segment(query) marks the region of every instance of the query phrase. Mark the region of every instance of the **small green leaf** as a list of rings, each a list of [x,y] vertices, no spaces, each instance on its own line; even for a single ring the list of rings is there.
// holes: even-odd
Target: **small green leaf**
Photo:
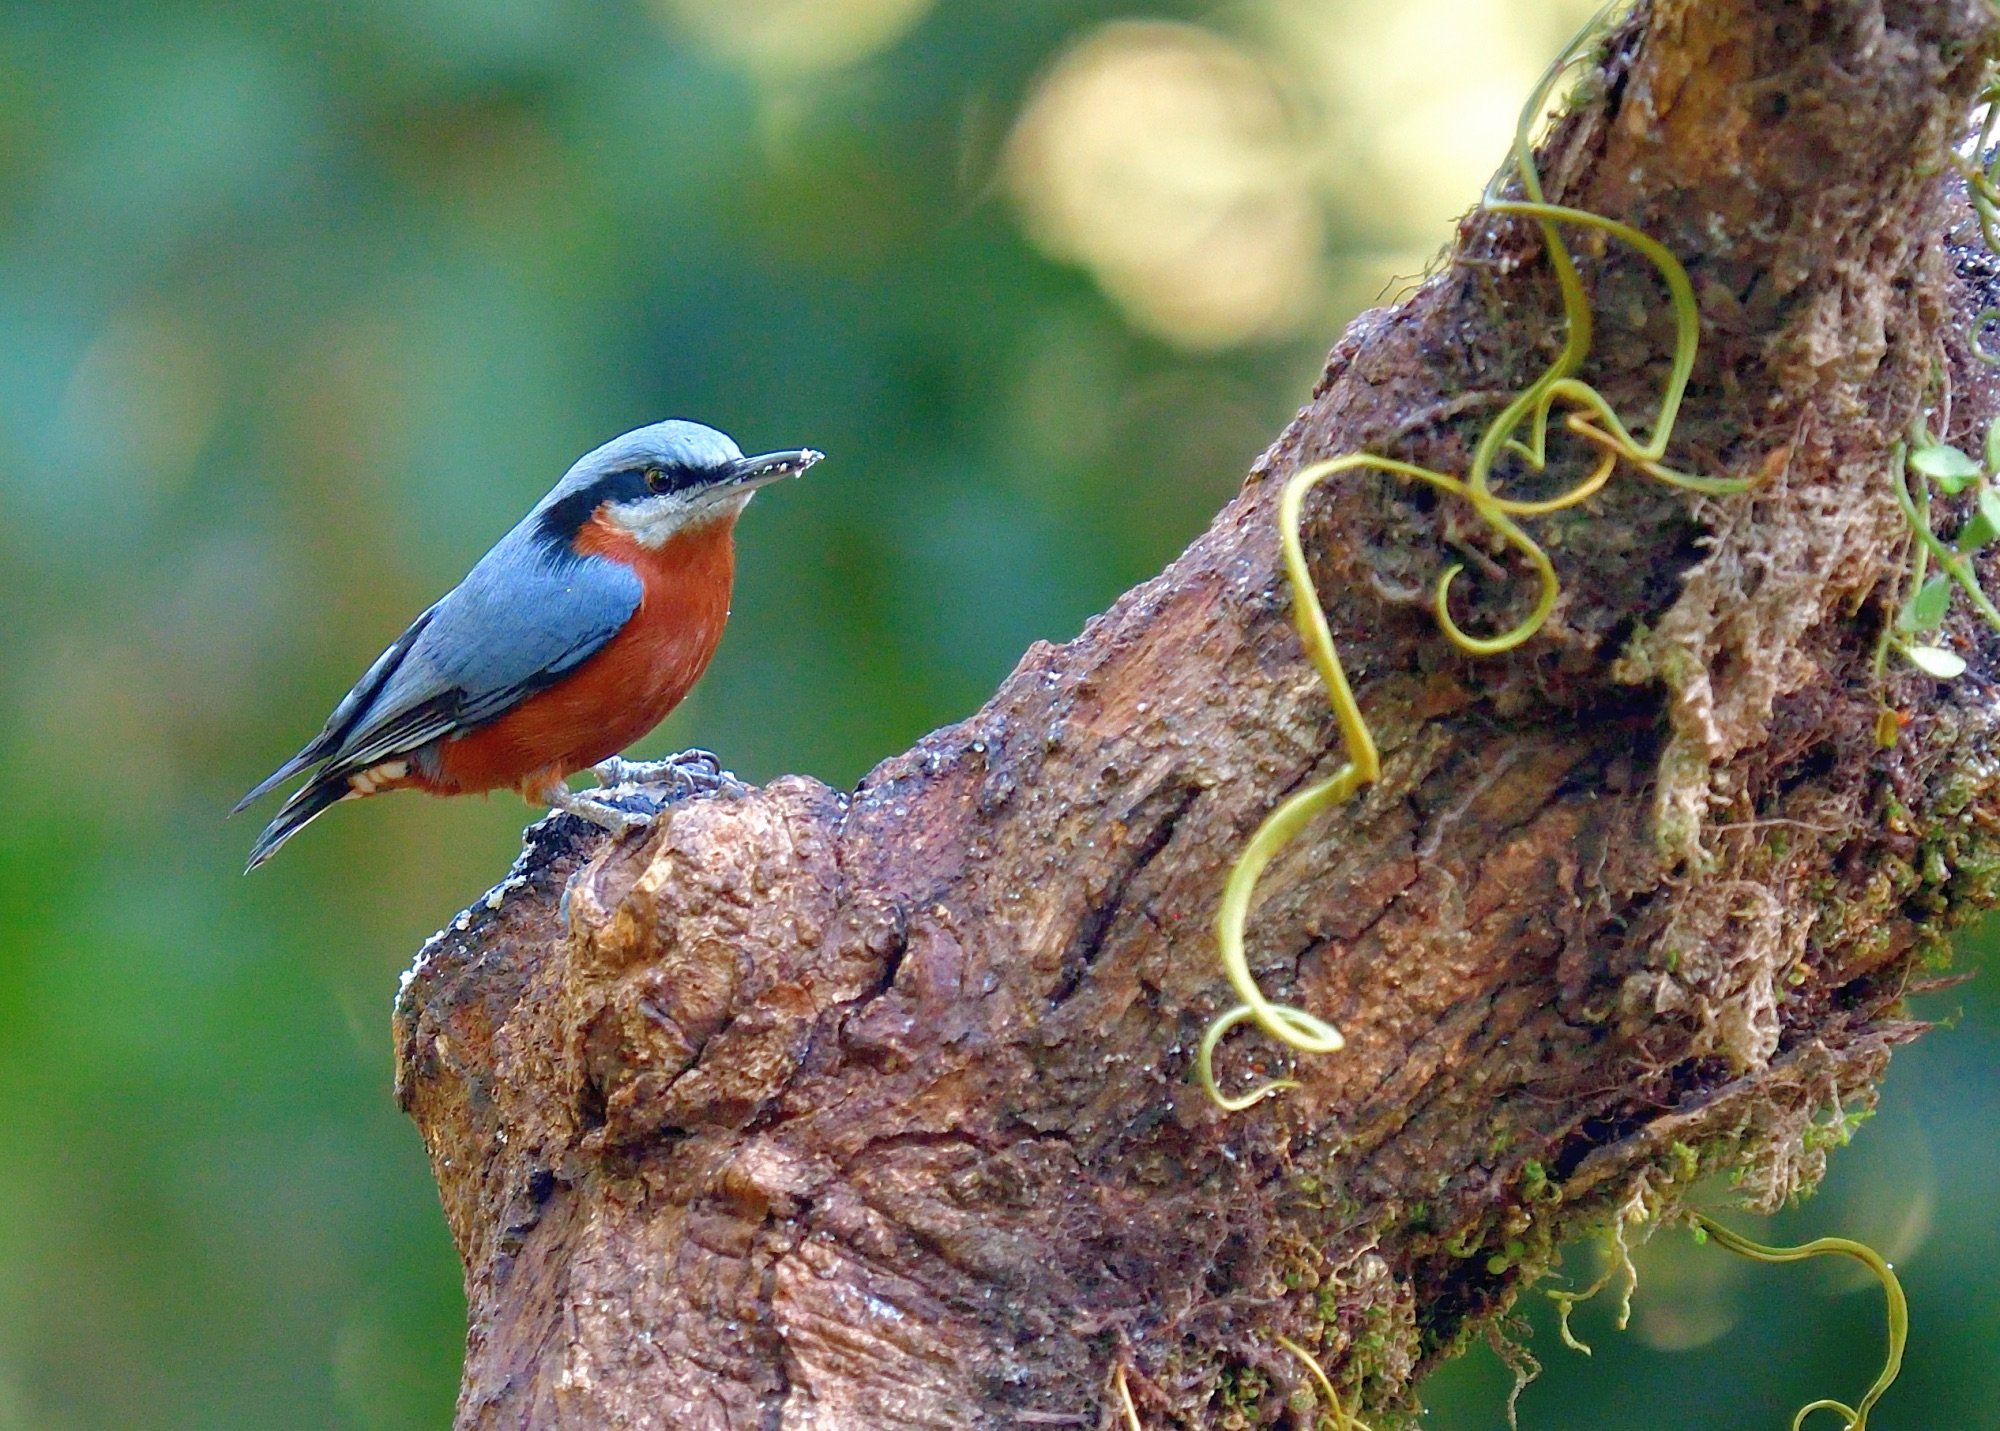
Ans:
[[[1948,611],[1954,583],[1948,574],[1939,573],[1928,579],[1907,601],[1897,619],[1897,629],[1911,633],[1934,629],[1942,622]]]
[[[1980,476],[1980,466],[1956,447],[1938,443],[1929,443],[1918,447],[1909,454],[1908,463],[1911,468],[1936,483],[1940,490],[1955,495]]]
[[[1939,647],[1924,645],[1903,648],[1905,654],[1913,664],[1926,673],[1940,679],[1954,679],[1966,671],[1966,661],[1954,653]]]
[[[1984,457],[1986,470],[1990,473],[2000,471],[2000,417],[1996,417],[1987,430],[1984,445]]]
[[[2000,536],[2000,492],[1984,484],[1979,491],[1975,511],[1955,540],[1960,552],[1974,552]]]

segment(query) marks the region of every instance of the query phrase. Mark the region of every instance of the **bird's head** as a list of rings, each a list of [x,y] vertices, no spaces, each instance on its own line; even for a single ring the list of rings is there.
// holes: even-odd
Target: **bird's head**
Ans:
[[[746,457],[733,439],[714,429],[689,421],[669,420],[627,432],[580,458],[536,509],[537,525],[548,539],[571,544],[586,524],[596,520],[646,547],[657,548],[681,532],[738,514],[758,488],[805,471],[824,455],[806,448]]]

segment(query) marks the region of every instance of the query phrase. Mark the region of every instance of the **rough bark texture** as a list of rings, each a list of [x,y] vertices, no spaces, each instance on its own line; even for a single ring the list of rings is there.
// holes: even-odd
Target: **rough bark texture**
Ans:
[[[1119,1365],[1148,1427],[1305,1423],[1302,1374],[1271,1336],[1302,1342],[1371,1407],[1400,1405],[1423,1368],[1495,1319],[1562,1240],[1627,1209],[1666,1214],[1698,1172],[1733,1168],[1767,1201],[1817,1177],[1827,1121],[1869,1094],[1907,1023],[1898,1000],[1944,924],[1994,897],[1998,638],[1968,620],[1950,633],[1973,670],[1949,686],[1869,662],[1908,561],[1888,452],[1927,404],[1961,438],[1994,415],[1995,393],[1964,341],[1992,271],[1942,161],[1973,100],[1995,22],[1979,0],[1663,0],[1616,32],[1542,162],[1553,197],[1639,225],[1687,262],[1705,315],[1702,357],[1671,458],[1680,468],[1765,478],[1749,495],[1701,500],[1626,471],[1585,507],[1535,524],[1562,571],[1564,598],[1543,634],[1507,658],[1468,661],[1438,635],[1425,588],[1454,555],[1473,564],[1457,614],[1489,630],[1521,612],[1527,585],[1464,509],[1373,476],[1318,497],[1306,533],[1337,638],[1386,755],[1385,777],[1277,861],[1252,916],[1252,955],[1268,990],[1338,1021],[1347,1052],[1305,1061],[1238,1033],[1219,1060],[1229,1083],[1283,1069],[1304,1085],[1241,1116],[1220,1115],[1188,1081],[1192,1045],[1228,998],[1210,932],[1225,868],[1273,802],[1342,761],[1334,725],[1292,631],[1272,512],[1280,478],[1310,459],[1365,446],[1460,471],[1481,423],[1556,351],[1559,307],[1532,227],[1473,213],[1445,269],[1403,304],[1355,322],[1306,406],[1205,536],[1064,647],[1036,646],[986,707],[839,793],[806,779],[669,803],[649,835],[610,846],[561,819],[539,826],[516,877],[429,945],[397,1004],[401,1097],[424,1134],[467,1274],[471,1320],[460,1426],[855,1427],[1108,1426]],[[1656,403],[1672,329],[1657,277],[1627,251],[1577,240],[1600,325],[1590,375],[1638,425]],[[1884,698],[1911,718],[1892,750],[1872,735]]]

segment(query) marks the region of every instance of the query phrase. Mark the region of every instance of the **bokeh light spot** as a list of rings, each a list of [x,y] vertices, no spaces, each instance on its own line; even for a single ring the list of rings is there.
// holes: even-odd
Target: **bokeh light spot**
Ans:
[[[695,36],[714,53],[762,74],[801,74],[840,68],[861,61],[891,46],[917,24],[931,7],[934,0],[656,0],[671,22]]]
[[[1272,39],[1305,79],[1322,115],[1317,162],[1327,191],[1346,220],[1387,248],[1433,252],[1448,236],[1448,223],[1467,207],[1502,161],[1523,99],[1561,43],[1597,9],[1597,0],[1554,0],[1534,8],[1465,4],[1460,0],[1406,0],[1396,5],[1318,0],[1266,0]]]
[[[1101,27],[1070,50],[1041,81],[1007,142],[1005,177],[1031,238],[1049,254],[1084,265],[1136,325],[1189,348],[1218,348],[1292,332],[1316,310],[1323,224],[1297,128],[1268,67],[1219,35],[1193,26],[1154,22],[1117,22]]]

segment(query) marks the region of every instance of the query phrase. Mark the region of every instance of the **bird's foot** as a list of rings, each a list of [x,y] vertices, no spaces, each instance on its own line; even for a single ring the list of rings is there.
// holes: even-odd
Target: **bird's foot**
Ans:
[[[715,754],[695,748],[660,761],[630,761],[614,756],[591,767],[602,788],[631,784],[671,784],[687,795],[718,791],[740,791],[744,788],[733,773],[724,769]]]
[[[555,810],[580,818],[617,836],[648,827],[653,822],[654,814],[621,808],[587,793],[580,793],[563,786],[558,786],[548,793],[548,804]]]

